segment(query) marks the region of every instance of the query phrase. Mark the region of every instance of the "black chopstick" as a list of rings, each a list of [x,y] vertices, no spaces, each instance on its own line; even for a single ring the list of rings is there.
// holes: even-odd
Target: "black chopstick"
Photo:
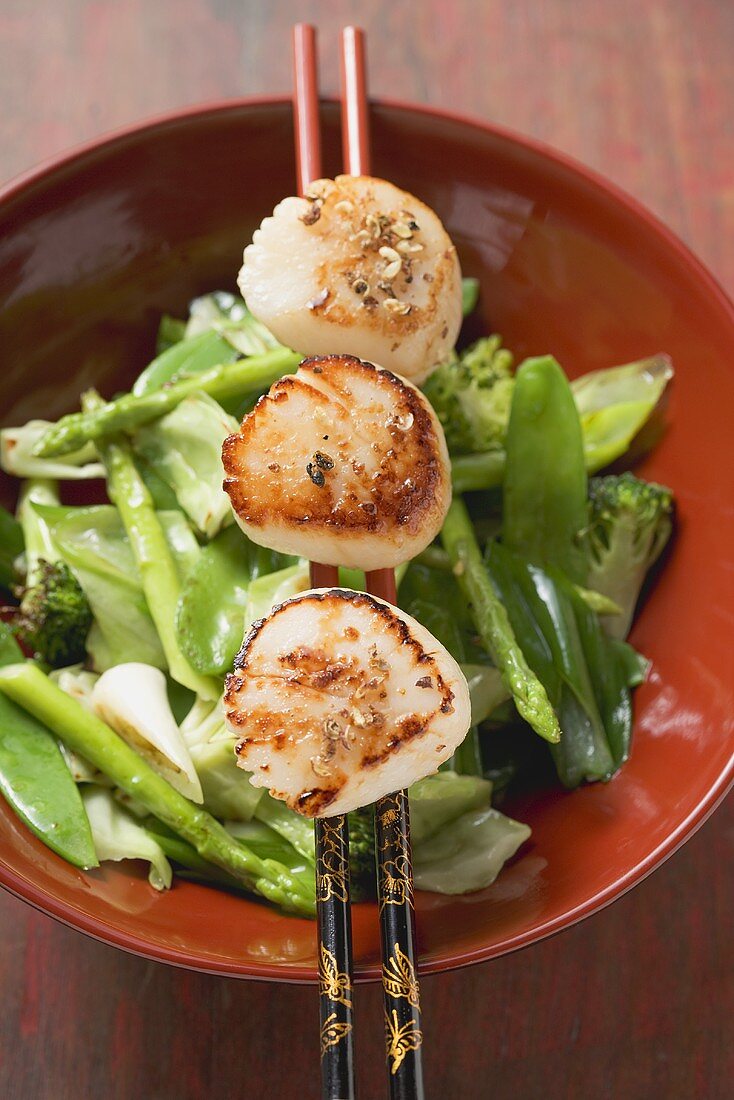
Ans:
[[[421,1022],[419,986],[414,961],[417,955],[415,941],[413,882],[410,840],[408,793],[403,790],[380,799],[376,807],[375,828],[378,864],[378,894],[382,948],[382,978],[384,1001],[386,1050],[391,1098],[406,1100],[423,1095],[421,1046],[423,1041]]]
[[[320,1035],[322,1095],[329,1098],[346,1098],[355,1096],[354,1073],[354,1019],[351,963],[352,957],[349,866],[349,832],[346,815],[316,819],[315,826],[317,860],[316,877],[317,913],[319,932],[319,954],[318,965],[320,1004]]]
[[[315,820],[317,922],[319,931],[318,958],[322,1095],[327,1100],[349,1100],[355,1096],[354,1053],[353,965],[350,890],[349,833],[346,814]],[[310,572],[311,586],[315,588],[332,587],[338,585],[338,568],[311,562]]]
[[[379,799],[376,806],[375,826],[381,941],[386,1053],[390,1094],[393,1100],[421,1100],[423,1095],[422,1052],[423,1036],[421,1023],[415,928],[414,899],[408,796],[405,790]],[[354,175],[370,174],[370,150],[366,64],[366,36],[360,28],[348,27],[342,31],[341,48],[342,101],[342,138],[345,172]],[[366,573],[366,590],[396,606],[398,602],[394,569],[381,569]]]
[[[414,897],[408,791],[402,790],[380,799],[376,804],[375,829],[378,872],[378,892],[382,953],[382,980],[384,1001],[386,1053],[391,1100],[420,1100],[423,1096],[422,1051],[423,1037],[421,1020],[415,927]],[[395,605],[397,601],[394,570],[390,569],[367,573],[367,591]]]
[[[330,818],[317,819],[315,825],[317,917],[319,937],[318,954],[322,1095],[325,1100],[352,1100],[355,1095],[351,925],[348,822],[344,814]],[[303,195],[312,181],[321,175],[317,53],[315,28],[306,24],[297,24],[293,30],[294,108],[298,191]],[[311,562],[311,587],[331,587],[338,585],[338,568]]]
[[[391,1098],[420,1100],[423,1096],[421,1047],[423,1042],[417,974],[413,886],[408,799],[406,791],[399,791],[378,801],[375,822],[387,1063]],[[316,820],[317,894],[321,1036],[322,1095],[330,1100],[354,1097],[354,1073],[351,912],[349,886],[349,839],[347,819],[344,815]],[[300,24],[294,28],[295,116],[299,193],[305,193],[311,180],[321,175],[315,28]],[[342,116],[345,172],[352,174],[368,174],[370,158],[366,84],[365,38],[363,31],[348,26],[342,33]],[[367,572],[367,591],[395,604],[397,596],[393,569]],[[311,562],[311,587],[329,587],[338,585],[338,569]]]

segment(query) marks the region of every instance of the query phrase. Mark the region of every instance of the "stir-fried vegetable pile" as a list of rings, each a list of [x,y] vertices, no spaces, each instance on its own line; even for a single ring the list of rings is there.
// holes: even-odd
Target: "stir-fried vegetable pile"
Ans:
[[[1,466],[22,481],[16,515],[0,510],[0,581],[7,603],[0,630],[0,786],[9,804],[44,843],[79,868],[128,857],[148,861],[154,888],[169,888],[173,874],[254,893],[294,913],[310,915],[315,909],[313,824],[257,788],[237,766],[221,703],[223,684],[248,625],[308,585],[308,563],[253,545],[233,522],[222,484],[221,444],[261,393],[300,360],[248,314],[244,301],[222,291],[194,301],[187,321],[163,317],[156,356],[128,393],[109,401],[85,392],[80,411],[52,424],[39,420],[0,432]],[[399,573],[399,603],[441,641],[464,668],[472,698],[472,729],[449,765],[410,790],[416,885],[425,890],[457,894],[487,887],[531,833],[491,804],[515,784],[553,769],[565,787],[611,778],[629,755],[632,726],[631,691],[646,675],[647,662],[626,640],[641,588],[672,533],[672,493],[627,473],[588,477],[623,456],[652,415],[673,372],[665,356],[583,376],[571,384],[553,357],[530,359],[517,366],[497,335],[456,352],[423,387],[444,427],[452,461],[455,496],[439,540]],[[353,881],[359,897],[374,889],[373,811],[368,807],[350,815]],[[62,503],[65,481],[105,477],[109,503],[83,506]],[[340,583],[360,589],[363,575],[342,569]],[[476,285],[467,279],[463,296],[467,312],[476,303]]]

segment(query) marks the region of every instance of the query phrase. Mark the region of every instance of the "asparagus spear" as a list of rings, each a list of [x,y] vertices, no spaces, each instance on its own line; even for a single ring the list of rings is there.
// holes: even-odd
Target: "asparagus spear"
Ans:
[[[622,610],[618,604],[603,593],[576,584],[572,587],[589,609],[599,614],[610,615],[620,615]],[[445,550],[435,545],[430,545],[413,560],[430,568],[447,572],[452,572],[451,560]],[[490,537],[500,532],[498,528]]]
[[[481,490],[499,487],[503,480],[506,457],[504,450],[497,450],[488,452],[465,455],[453,456],[451,460],[452,484],[454,493],[461,493],[474,490]]]
[[[41,721],[70,748],[82,755],[113,781],[115,785],[134,798],[196,849],[200,856],[233,875],[248,888],[296,913],[312,916],[315,910],[315,900],[301,883],[279,862],[259,858],[245,846],[231,837],[216,819],[175,790],[104,723],[73,698],[61,690],[31,661],[0,667],[0,692]]]
[[[219,683],[194,670],[181,652],[176,635],[175,620],[181,586],[175,564],[149,492],[134,463],[129,444],[118,436],[99,441],[99,451],[107,472],[109,494],[118,509],[140,573],[144,592],[172,677],[204,698],[217,699],[221,691]],[[82,398],[85,409],[94,410],[102,400],[91,390]]]
[[[455,497],[448,512],[442,532],[442,541],[452,563],[455,575],[468,601],[478,632],[501,674],[505,686],[512,694],[519,713],[542,738],[554,743],[560,741],[560,730],[557,719],[543,686],[529,667],[515,637],[505,609],[496,592],[485,567],[468,512],[461,498]]]
[[[165,388],[141,395],[129,393],[95,408],[65,416],[49,429],[34,448],[34,454],[41,457],[61,455],[77,450],[86,442],[100,439],[111,434],[130,431],[161,416],[179,404],[183,398],[196,391],[203,391],[220,401],[268,386],[283,374],[297,367],[301,357],[289,349],[279,347],[258,356],[253,356],[214,367],[171,384]]]

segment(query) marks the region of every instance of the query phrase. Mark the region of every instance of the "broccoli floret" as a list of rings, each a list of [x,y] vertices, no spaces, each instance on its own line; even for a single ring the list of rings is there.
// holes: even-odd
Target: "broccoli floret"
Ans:
[[[605,620],[605,627],[610,635],[622,639],[628,634],[638,597],[647,573],[660,555],[671,535],[673,524],[673,495],[671,490],[659,484],[644,481],[628,473],[592,478],[589,483],[589,526],[586,532],[589,560],[588,587],[607,596],[622,608],[622,613]]]
[[[502,346],[502,337],[495,335],[480,340],[435,371],[424,385],[424,391],[434,408],[443,426],[449,449],[453,454],[465,454],[502,449],[504,443],[514,383],[512,354]]]
[[[15,623],[15,631],[21,641],[41,659],[53,667],[62,667],[74,664],[84,659],[86,638],[92,623],[92,613],[86,597],[76,578],[64,562],[53,563],[41,558],[37,563],[32,584],[23,592],[20,611]]]
[[[350,856],[350,875],[352,896],[356,900],[374,896],[376,888],[376,870],[374,824],[374,806],[366,806],[351,812],[348,816]]]

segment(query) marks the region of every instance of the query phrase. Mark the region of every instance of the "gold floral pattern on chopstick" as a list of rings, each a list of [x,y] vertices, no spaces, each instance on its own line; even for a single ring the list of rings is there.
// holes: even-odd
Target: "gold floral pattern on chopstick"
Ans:
[[[409,1052],[418,1050],[421,1046],[423,1041],[423,1035],[415,1019],[411,1018],[401,1026],[396,1010],[385,1014],[385,1027],[387,1056],[391,1074],[395,1075]]]
[[[351,1022],[343,1022],[338,1020],[337,1012],[333,1012],[325,1019],[320,1031],[320,1049],[322,1058],[330,1048],[335,1046],[349,1035],[352,1030],[352,1026]]]
[[[348,973],[339,971],[335,956],[322,942],[321,946],[318,970],[320,994],[328,998],[331,1002],[340,1003],[348,1008],[352,1008],[352,991],[350,978]]]
[[[319,902],[327,902],[332,899],[346,904],[348,897],[348,857],[343,848],[339,822],[342,818],[334,819],[324,818],[321,823],[322,833],[322,841],[317,862],[317,892]]]
[[[379,904],[380,912],[387,905],[408,905],[414,907],[412,870],[408,836],[402,824],[406,819],[406,794],[402,790],[381,799],[378,804],[379,819],[383,832],[382,841],[379,847]]]
[[[382,979],[385,992],[394,998],[404,998],[414,1008],[419,1009],[419,986],[414,967],[410,959],[402,950],[399,944],[395,943],[393,952],[383,966]]]

